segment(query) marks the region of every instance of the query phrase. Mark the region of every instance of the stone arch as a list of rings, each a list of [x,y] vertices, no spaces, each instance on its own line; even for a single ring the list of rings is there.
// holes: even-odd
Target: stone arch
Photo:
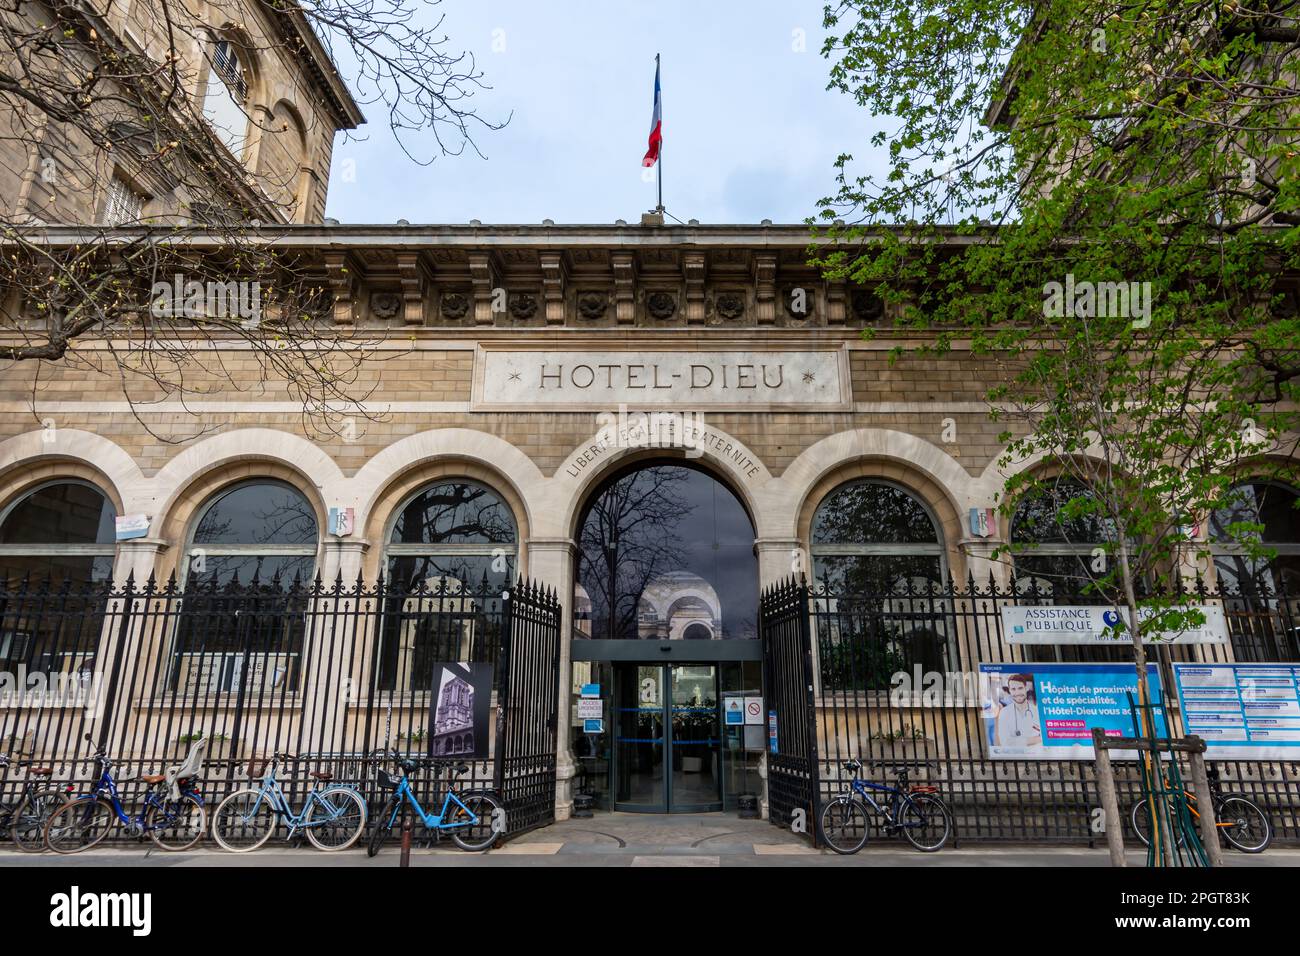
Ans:
[[[791,528],[783,532],[807,544],[813,516],[818,506],[835,487],[857,478],[874,478],[892,482],[914,494],[930,509],[945,547],[952,551],[963,537],[961,514],[971,504],[973,479],[953,458],[924,439],[902,432],[880,429],[858,429],[829,436],[806,449],[783,473],[782,478],[789,490]]]
[[[296,207],[300,200],[302,169],[307,153],[306,125],[298,108],[287,99],[282,98],[269,109],[261,123],[265,128],[260,132],[257,162],[257,175],[261,178],[263,187],[283,209],[286,218],[296,221],[298,211]]]
[[[139,467],[127,452],[111,441],[95,434],[75,429],[57,429],[52,432],[38,431],[28,432],[0,441],[0,509],[35,485],[62,477],[78,478],[96,485],[109,498],[119,515],[139,510],[140,494],[144,479]]]
[[[705,430],[717,443],[706,441],[697,456],[689,458],[683,448],[612,447],[603,429],[588,441],[579,445],[556,471],[546,488],[545,507],[538,508],[538,514],[550,520],[541,533],[577,540],[579,520],[591,496],[613,475],[636,464],[658,462],[696,467],[718,480],[734,494],[748,514],[757,538],[765,537],[771,516],[765,489],[773,480],[766,466],[748,446],[719,429],[711,427]],[[592,449],[600,449],[590,461],[586,460]]]
[[[530,458],[501,438],[473,429],[435,429],[402,439],[373,456],[350,481],[350,501],[357,509],[356,518],[361,537],[372,544],[363,566],[367,575],[377,574],[390,524],[400,503],[424,485],[440,479],[461,477],[485,485],[497,493],[510,509],[515,520],[519,570],[526,574],[526,540],[535,533],[533,517],[538,488],[546,481]]]
[[[280,477],[302,490],[321,514],[320,529],[325,530],[325,501],[332,503],[343,494],[346,482],[335,461],[317,445],[294,433],[266,428],[247,428],[228,431],[203,440],[185,449],[166,463],[153,478],[156,509],[151,526],[151,534],[166,539],[175,526],[178,499],[183,495],[192,499],[195,489],[206,488],[208,493],[241,477]]]

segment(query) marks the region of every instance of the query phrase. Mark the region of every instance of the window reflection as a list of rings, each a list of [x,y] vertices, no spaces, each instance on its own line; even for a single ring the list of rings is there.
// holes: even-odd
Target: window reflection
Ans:
[[[104,613],[103,587],[110,585],[115,551],[115,509],[100,489],[81,481],[57,481],[31,490],[0,515],[0,671],[13,673],[23,666],[30,673],[61,674],[90,673],[101,637]],[[62,613],[39,613],[44,600],[38,596],[45,586],[66,594],[57,600]],[[87,593],[81,586],[95,584]]]
[[[473,482],[455,480],[436,483],[421,490],[398,510],[386,552],[386,575],[391,587],[383,608],[377,688],[381,690],[411,693],[430,693],[439,662],[493,660],[502,612],[502,593],[512,585],[516,572],[517,529],[511,509],[494,490]]]
[[[304,495],[291,485],[275,481],[260,480],[234,485],[215,494],[198,517],[184,565],[186,614],[180,616],[167,679],[169,691],[196,698],[233,693],[279,695],[296,691],[301,680],[300,665],[306,632],[307,588],[314,579],[318,534],[316,512]]]
[[[1291,596],[1300,595],[1300,511],[1297,507],[1297,493],[1290,488],[1272,482],[1254,482],[1236,486],[1229,492],[1228,504],[1212,513],[1209,527],[1216,569],[1221,585],[1230,592],[1255,595],[1275,595],[1282,591]],[[1250,546],[1259,546],[1274,552],[1274,557],[1249,557],[1245,552]]]
[[[582,521],[579,537],[578,583],[575,592],[575,636],[602,639],[690,640],[757,638],[758,573],[753,526],[740,502],[723,484],[702,471],[679,465],[652,465],[623,475],[610,482],[593,498]]]
[[[845,484],[828,495],[814,515],[811,533],[819,662],[824,689],[835,690],[888,690],[892,674],[919,666],[924,671],[946,671],[958,668],[950,601],[945,597],[947,576],[942,543],[934,520],[923,504],[907,490],[881,481],[865,480]]]
[[[1014,546],[1015,591],[1020,604],[1106,605],[1111,602],[1096,582],[1105,577],[1104,564],[1099,564],[1097,551],[1117,537],[1115,524],[1108,517],[1092,512],[1096,502],[1091,489],[1077,480],[1061,478],[1033,486],[1020,501],[1011,523],[1011,540]],[[1128,659],[1130,652],[1125,647],[1069,645],[1024,645],[1023,652],[1027,661],[1116,662]]]

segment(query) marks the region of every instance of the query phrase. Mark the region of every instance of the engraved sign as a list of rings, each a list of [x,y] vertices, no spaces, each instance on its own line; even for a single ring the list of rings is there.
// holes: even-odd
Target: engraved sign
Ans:
[[[694,351],[653,349],[632,351],[506,350],[479,348],[475,370],[474,407],[482,409],[607,408],[619,405],[754,409],[771,404],[789,410],[831,410],[848,408],[852,398],[848,384],[847,353],[839,349],[797,351],[775,350]]]

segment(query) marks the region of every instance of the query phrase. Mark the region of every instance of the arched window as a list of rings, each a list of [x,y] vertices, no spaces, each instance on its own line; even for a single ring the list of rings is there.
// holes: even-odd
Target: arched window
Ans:
[[[1077,605],[1106,604],[1109,599],[1094,583],[1105,576],[1110,556],[1100,551],[1106,543],[1116,540],[1115,525],[1110,519],[1093,511],[1095,500],[1090,489],[1079,481],[1065,478],[1032,487],[1018,505],[1011,524],[1016,593],[1021,603]],[[1117,662],[1131,659],[1131,650],[1125,646],[1049,645],[1024,645],[1023,652],[1027,661]]]
[[[386,576],[390,590],[385,602],[378,684],[380,690],[429,693],[440,662],[493,661],[502,606],[501,595],[513,583],[517,559],[517,534],[514,516],[502,498],[489,488],[469,480],[447,480],[426,487],[406,501],[397,511],[386,549]]]
[[[757,638],[758,566],[754,550],[755,533],[749,515],[735,493],[708,472],[674,463],[651,463],[620,472],[601,485],[586,502],[578,533],[577,588],[589,597],[590,619],[579,622],[575,636],[606,640],[748,640]]]
[[[202,106],[204,116],[212,126],[218,137],[236,158],[242,160],[247,140],[250,120],[247,110],[249,83],[249,73],[232,41],[221,39],[212,45],[209,57],[209,75]]]
[[[288,484],[271,480],[258,480],[231,486],[215,495],[205,506],[193,530],[186,569],[189,582],[217,586],[233,584],[289,587],[296,579],[305,584],[313,579],[318,545],[318,524],[315,510],[299,490]]]
[[[914,495],[894,485],[874,480],[859,480],[835,489],[819,506],[813,520],[811,535],[814,576],[834,593],[895,593],[911,587],[924,592],[932,582],[937,586],[944,584],[944,551],[935,522],[924,505]]]
[[[1049,485],[1039,485],[1028,491],[1016,510],[1011,523],[1011,537],[1018,595],[1030,597],[1055,598],[1060,603],[1104,603],[1105,599],[1092,584],[1106,574],[1097,551],[1116,537],[1112,520],[1089,510],[1094,497],[1083,483],[1070,479],[1062,479]]]
[[[62,674],[90,671],[101,636],[105,608],[102,591],[84,592],[79,587],[57,600],[47,600],[20,590],[23,578],[30,578],[28,587],[34,590],[48,583],[51,589],[91,584],[110,586],[115,548],[115,509],[104,494],[90,483],[72,480],[50,482],[31,490],[0,513],[0,672],[15,673],[21,664],[31,673]]]
[[[1280,483],[1259,481],[1237,485],[1230,491],[1227,503],[1211,515],[1209,532],[1216,571],[1221,586],[1230,593],[1254,596],[1277,596],[1300,597],[1300,511],[1297,507],[1297,491]],[[1251,557],[1245,552],[1252,542],[1276,553],[1274,557]]]
[[[29,492],[0,514],[0,579],[49,578],[51,584],[107,581],[111,576],[115,549],[115,509],[106,496],[91,484],[80,481],[58,481],[43,485]]]
[[[171,667],[167,670],[169,691],[193,697],[207,697],[241,693],[265,702],[297,690],[307,613],[318,545],[318,524],[314,508],[297,488],[280,481],[260,479],[230,486],[214,495],[202,510],[192,532],[185,565],[185,597],[180,609]]]
[[[925,671],[949,672],[958,667],[946,593],[947,573],[944,549],[935,520],[921,500],[901,487],[878,480],[858,480],[838,487],[819,506],[812,523],[810,544],[816,588],[819,658],[824,688],[835,690],[887,690],[893,673],[910,672],[918,665]]]

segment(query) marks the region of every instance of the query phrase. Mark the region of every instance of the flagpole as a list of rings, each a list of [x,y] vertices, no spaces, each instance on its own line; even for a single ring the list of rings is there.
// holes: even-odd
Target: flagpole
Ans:
[[[655,210],[660,214],[664,213],[665,209],[663,202],[662,177],[663,157],[662,132],[659,149],[657,182],[658,192],[658,204]],[[660,68],[660,54],[656,53],[656,76],[658,80],[661,77]],[[660,88],[660,104],[662,107],[662,93]],[[660,121],[662,124],[662,114]]]

